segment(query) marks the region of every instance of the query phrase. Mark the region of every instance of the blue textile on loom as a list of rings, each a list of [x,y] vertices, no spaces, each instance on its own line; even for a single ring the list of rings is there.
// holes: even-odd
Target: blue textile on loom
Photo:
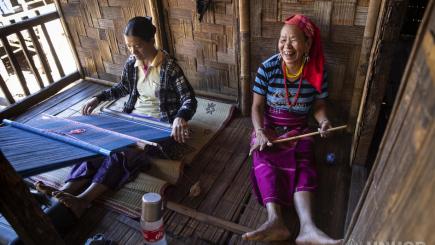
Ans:
[[[5,127],[0,127],[0,148],[6,157],[18,173],[25,177],[34,175],[64,167],[81,161],[99,156],[98,154],[63,142],[51,139],[29,132],[7,126]],[[135,141],[105,132],[86,125],[73,123],[57,118],[46,118],[42,117],[31,121],[27,124],[37,128],[44,129],[57,134],[63,135],[67,138],[72,138],[99,146],[110,151],[120,151],[136,143]],[[67,118],[71,120],[93,125],[102,128],[128,135],[147,141],[158,142],[170,137],[171,131],[170,127],[153,123],[139,122],[110,116],[98,115],[93,115],[89,116],[80,116]],[[84,131],[80,133],[71,133],[78,129]]]

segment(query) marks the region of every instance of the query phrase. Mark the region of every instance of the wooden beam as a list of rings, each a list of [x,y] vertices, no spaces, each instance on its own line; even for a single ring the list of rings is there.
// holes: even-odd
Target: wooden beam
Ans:
[[[55,11],[46,14],[24,20],[17,23],[14,23],[5,27],[1,27],[0,30],[2,36],[7,36],[14,33],[27,29],[31,28],[33,27],[56,19],[59,18],[59,14]]]
[[[51,74],[51,70],[49,65],[45,54],[37,37],[34,30],[33,31],[33,27],[29,27],[31,28],[27,29],[33,44],[35,48],[35,50],[41,62],[43,70],[46,76],[49,83],[51,84],[54,82],[53,78]]]
[[[6,84],[6,83],[1,75],[0,76],[0,87],[2,90],[2,91],[9,103],[10,104],[14,104],[15,102],[15,101]]]
[[[44,86],[42,79],[36,66],[28,49],[24,39],[21,33],[22,32],[17,32],[16,34],[18,38],[20,44],[26,59],[35,77],[38,84],[41,89],[45,87]]]
[[[12,226],[22,241],[26,244],[34,245],[41,244],[65,244],[64,242],[49,219],[43,212],[36,201],[31,195],[29,190],[21,178],[15,171],[1,152],[0,153],[0,211]]]
[[[45,23],[40,24],[42,32],[44,35],[44,37],[49,47],[50,51],[52,55],[56,66],[60,75],[60,77],[64,77],[65,75],[64,71],[57,55],[50,37],[46,28]],[[36,15],[40,15],[39,11],[35,11]]]
[[[1,40],[6,52],[9,59],[10,60],[15,73],[16,74],[24,93],[26,96],[30,95],[30,92],[27,86],[26,81],[24,77],[23,73],[16,57],[14,54],[12,49],[6,36],[0,36]]]
[[[249,0],[239,0],[238,5],[239,9],[240,41],[240,82],[241,86],[240,91],[240,105],[243,116],[249,116],[250,112],[251,97],[250,84],[250,39],[249,24],[250,26],[249,17],[250,19],[249,13],[250,11]]]
[[[33,106],[55,94],[62,89],[71,83],[80,79],[80,72],[76,72],[66,76],[62,78],[58,81],[31,95],[25,98],[17,103],[6,108],[0,112],[0,121],[6,118],[11,118],[16,116],[22,113],[27,110]]]

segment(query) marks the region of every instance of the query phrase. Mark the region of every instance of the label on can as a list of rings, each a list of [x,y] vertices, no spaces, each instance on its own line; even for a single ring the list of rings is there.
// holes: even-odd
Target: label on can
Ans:
[[[163,225],[158,228],[159,229],[153,230],[142,230],[142,233],[144,238],[146,242],[154,242],[158,241],[162,239],[164,235],[164,229]]]

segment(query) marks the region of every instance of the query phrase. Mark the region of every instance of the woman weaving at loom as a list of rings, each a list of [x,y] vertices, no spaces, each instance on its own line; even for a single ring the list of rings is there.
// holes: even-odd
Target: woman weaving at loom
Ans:
[[[319,124],[321,136],[325,138],[327,131],[331,126],[326,116],[324,99],[328,96],[324,70],[324,57],[320,41],[320,32],[313,22],[303,15],[295,15],[288,18],[281,30],[278,46],[279,53],[266,60],[260,67],[253,88],[252,122],[255,130],[252,135],[251,148],[253,159],[252,179],[254,190],[260,203],[266,206],[268,214],[268,220],[256,230],[242,235],[245,240],[288,240],[291,234],[284,224],[282,213],[283,208],[294,205],[300,221],[300,232],[296,240],[296,244],[340,244],[341,240],[334,240],[318,229],[313,222],[311,207],[312,193],[317,187],[316,181],[317,177],[316,171],[313,165],[313,138],[309,137],[303,138],[295,142],[293,141],[271,145],[273,140],[302,134],[308,132],[307,119],[308,113],[312,107],[315,118]]]
[[[156,49],[154,45],[154,37],[156,30],[149,17],[135,17],[128,21],[124,34],[126,45],[132,54],[126,62],[120,82],[91,99],[82,107],[82,114],[89,116],[101,101],[115,100],[128,95],[130,99],[125,103],[123,111],[127,113],[133,113],[154,117],[172,124],[172,137],[176,142],[183,143],[189,136],[187,121],[191,119],[196,110],[197,104],[193,89],[185,77],[181,69],[166,51]],[[59,201],[72,210],[78,218],[90,204],[94,200],[108,189],[117,189],[137,175],[143,163],[143,154],[136,151],[127,151],[117,153],[103,160],[94,160],[81,163],[74,166],[66,183],[59,191],[40,182],[36,183],[36,188],[42,192],[55,196]]]

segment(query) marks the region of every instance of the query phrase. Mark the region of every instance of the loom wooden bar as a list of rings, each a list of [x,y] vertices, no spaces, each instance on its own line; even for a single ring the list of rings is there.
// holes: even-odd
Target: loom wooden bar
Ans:
[[[65,75],[64,71],[55,50],[49,34],[45,25],[45,23],[43,23],[39,26],[41,26],[41,29],[49,47],[50,51],[52,55],[56,66],[60,75],[60,77],[64,77]],[[34,12],[38,15],[40,14],[38,10]]]
[[[0,211],[5,217],[25,244],[35,245],[40,244],[65,244],[51,222],[38,206],[37,202],[31,195],[28,188],[20,177],[15,171],[1,152],[0,153]]]
[[[252,230],[251,228],[228,221],[200,212],[183,205],[173,202],[167,202],[166,207],[171,210],[178,213],[208,224],[213,225],[238,234],[243,234]]]
[[[6,84],[6,83],[1,75],[0,76],[0,88],[1,88],[3,93],[10,104],[16,103],[15,102],[15,101]]]
[[[107,156],[110,156],[112,152],[109,150],[86,142],[81,140],[79,140],[72,138],[66,137],[66,136],[54,133],[48,130],[41,129],[24,124],[6,119],[3,119],[3,124],[9,125],[13,127],[42,136],[47,138],[52,139],[81,148],[87,150],[100,154]]]
[[[53,78],[51,74],[51,70],[49,65],[45,54],[37,37],[34,30],[33,31],[33,27],[31,27],[27,29],[27,30],[29,34],[36,51],[37,55],[41,62],[43,70],[46,75],[48,81],[51,85],[54,81]]]
[[[24,20],[17,23],[12,24],[5,27],[0,28],[0,30],[2,34],[2,36],[6,36],[23,30],[28,29],[46,22],[59,18],[59,13],[58,15],[57,11],[54,11],[49,13],[35,17],[27,19]]]
[[[15,56],[11,47],[6,36],[1,36],[1,40],[6,52],[9,59],[10,60],[15,73],[17,76],[24,93],[26,96],[30,95],[30,92],[28,88],[22,71],[16,56]]]
[[[25,56],[26,60],[28,63],[35,77],[38,84],[41,89],[44,88],[44,85],[41,77],[35,64],[32,59],[31,55],[28,49],[24,39],[21,33],[22,32],[17,32],[16,34],[18,38],[20,44]]]
[[[27,110],[31,107],[46,99],[55,94],[62,89],[71,83],[81,78],[79,72],[75,72],[64,77],[58,81],[31,95],[25,98],[19,102],[11,106],[6,108],[0,112],[0,120],[13,117]]]

